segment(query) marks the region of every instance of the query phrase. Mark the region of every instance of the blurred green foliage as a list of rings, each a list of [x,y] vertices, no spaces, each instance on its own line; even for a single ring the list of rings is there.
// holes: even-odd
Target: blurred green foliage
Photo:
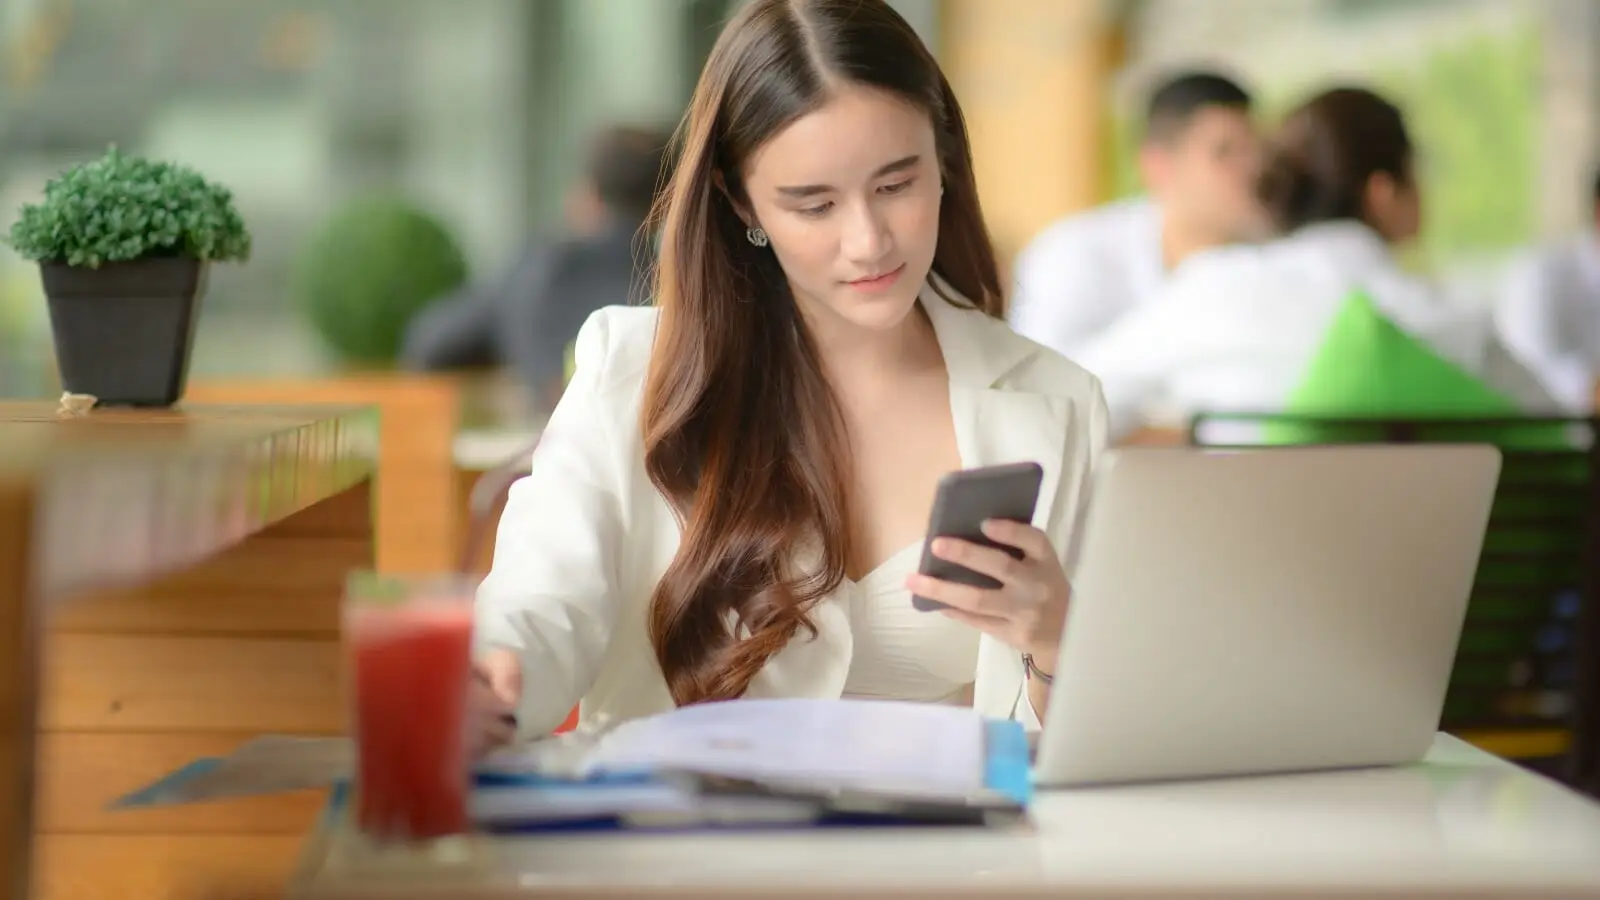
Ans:
[[[1418,171],[1424,187],[1425,226],[1420,249],[1431,260],[1447,259],[1510,248],[1530,240],[1535,232],[1538,137],[1540,45],[1536,23],[1530,22],[1500,33],[1479,33],[1423,49],[1415,60],[1398,60],[1374,68],[1366,82],[1402,106],[1419,148]],[[1126,196],[1140,190],[1134,159],[1141,129],[1135,112],[1118,110],[1108,131],[1107,184],[1114,197]],[[1324,85],[1300,83],[1288,91],[1275,84],[1257,86],[1262,117],[1269,127],[1289,108]]]
[[[1427,55],[1415,69],[1398,67],[1376,75],[1375,84],[1392,93],[1406,112],[1419,148],[1419,174],[1426,188],[1424,245],[1435,257],[1506,248],[1532,238],[1535,224],[1539,101],[1539,39],[1530,24],[1505,35],[1478,35]]]
[[[465,284],[468,272],[461,246],[438,219],[404,199],[390,196],[359,198],[341,209],[314,232],[297,262],[294,283],[297,302],[326,343],[347,363],[360,366],[388,366],[395,361],[410,321],[424,306]]]

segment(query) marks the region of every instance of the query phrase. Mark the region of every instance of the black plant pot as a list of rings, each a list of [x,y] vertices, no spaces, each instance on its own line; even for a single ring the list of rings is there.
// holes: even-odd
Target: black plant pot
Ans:
[[[105,406],[168,407],[177,402],[184,393],[196,322],[206,280],[206,264],[185,258],[155,258],[105,264],[96,269],[41,262],[41,275],[48,300],[57,364],[65,391],[93,395]]]

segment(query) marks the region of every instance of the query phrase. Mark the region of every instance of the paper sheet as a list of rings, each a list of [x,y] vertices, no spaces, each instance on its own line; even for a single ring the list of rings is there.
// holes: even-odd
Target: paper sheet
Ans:
[[[703,704],[624,724],[604,736],[588,757],[589,772],[622,772],[646,770],[678,770],[748,779],[814,783],[840,787],[930,793],[966,794],[982,789],[984,781],[984,722],[972,709],[928,704],[864,700],[775,699]]]

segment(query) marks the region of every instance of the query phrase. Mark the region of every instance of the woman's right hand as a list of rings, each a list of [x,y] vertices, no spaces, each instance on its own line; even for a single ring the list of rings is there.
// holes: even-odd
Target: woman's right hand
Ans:
[[[512,741],[516,731],[515,713],[522,695],[522,672],[518,655],[513,651],[497,648],[491,650],[475,661],[468,710],[468,747],[473,757],[478,758]]]

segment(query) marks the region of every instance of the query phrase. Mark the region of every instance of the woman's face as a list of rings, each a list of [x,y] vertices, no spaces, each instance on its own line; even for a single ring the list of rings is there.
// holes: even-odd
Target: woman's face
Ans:
[[[1365,217],[1369,225],[1392,244],[1407,243],[1419,234],[1422,223],[1422,200],[1417,178],[1410,171],[1403,179],[1384,173],[1377,173],[1371,176],[1367,184],[1364,201]]]
[[[742,171],[748,202],[745,219],[764,230],[804,315],[813,320],[824,317],[865,329],[884,330],[898,326],[912,309],[933,261],[938,239],[942,187],[934,129],[927,114],[895,96],[875,89],[844,85],[822,107],[788,125],[753,154]]]

